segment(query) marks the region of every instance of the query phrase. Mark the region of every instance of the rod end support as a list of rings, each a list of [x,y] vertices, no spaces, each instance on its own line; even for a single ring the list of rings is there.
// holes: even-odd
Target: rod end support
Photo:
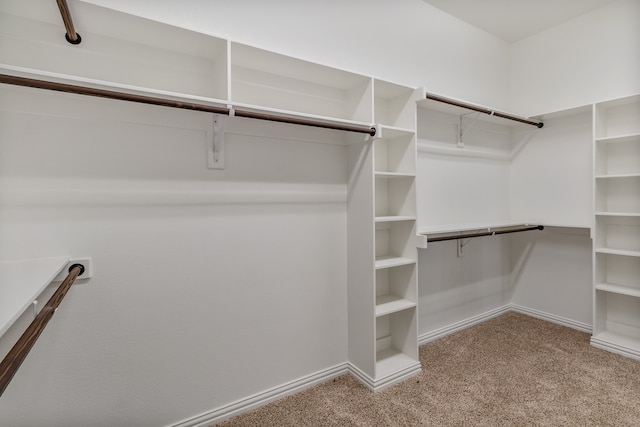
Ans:
[[[85,272],[85,268],[84,265],[78,263],[74,263],[76,264],[72,264],[68,269],[69,274],[74,268],[79,268],[80,270],[78,276],[80,276]]]
[[[76,33],[76,39],[71,39],[68,33],[65,33],[65,38],[70,44],[77,45],[81,43],[82,39],[79,33]]]

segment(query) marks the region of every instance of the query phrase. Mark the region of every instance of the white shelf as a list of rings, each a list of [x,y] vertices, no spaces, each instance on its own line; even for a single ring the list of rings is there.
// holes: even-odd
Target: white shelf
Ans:
[[[376,171],[375,174],[376,177],[387,178],[391,179],[398,178],[415,178],[415,174],[413,173],[388,172],[380,171]]]
[[[640,133],[634,133],[630,134],[620,135],[598,138],[594,139],[598,143],[619,143],[636,142],[636,141],[640,142]]]
[[[230,98],[232,103],[240,103],[262,107],[356,121],[373,122],[372,111],[372,78],[329,67],[249,46],[232,42],[231,47]]]
[[[410,308],[416,307],[418,305],[416,303],[403,298],[398,297],[394,295],[382,295],[376,297],[376,310],[375,315],[377,317],[389,314]]]
[[[388,256],[377,256],[375,262],[375,268],[376,270],[380,269],[389,268],[397,266],[407,265],[416,263],[416,260],[414,259],[402,257]]]
[[[417,233],[423,235],[444,233],[465,232],[476,231],[506,227],[511,227],[521,225],[527,225],[526,223],[518,222],[509,222],[505,223],[469,223],[453,224],[431,225],[423,228]]]
[[[632,257],[640,257],[640,251],[627,250],[608,248],[596,248],[595,251],[597,253],[627,256]]]
[[[411,221],[415,221],[417,217],[413,216],[380,216],[375,218],[375,222],[377,223],[390,222]]]
[[[633,287],[629,286],[620,285],[607,283],[601,283],[595,286],[596,290],[608,292],[623,295],[635,297],[640,297],[640,288]]]
[[[640,213],[626,212],[611,212],[599,211],[594,213],[596,216],[611,217],[640,217]]]
[[[378,351],[376,355],[376,378],[383,378],[410,367],[417,364],[416,360],[401,352],[394,348],[391,347]]]
[[[0,337],[4,334],[29,306],[62,270],[70,259],[69,257],[55,257],[51,258],[45,258],[5,261],[0,261]]]
[[[596,175],[595,178],[598,179],[605,179],[626,178],[631,178],[640,177],[640,173],[628,173],[624,174],[616,174]]]

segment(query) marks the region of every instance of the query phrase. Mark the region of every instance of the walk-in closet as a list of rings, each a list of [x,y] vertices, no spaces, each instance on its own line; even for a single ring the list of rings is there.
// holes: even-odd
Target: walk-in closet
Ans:
[[[400,388],[426,382],[425,372],[439,374],[435,343],[458,343],[457,358],[473,353],[473,339],[454,334],[494,325],[508,339],[497,319],[542,331],[533,341],[561,352],[597,352],[597,365],[620,374],[640,361],[640,0],[606,0],[550,5],[539,15],[513,4],[504,7],[507,18],[494,22],[497,0],[478,10],[480,2],[424,0],[333,2],[251,2],[83,0],[4,0],[0,5],[0,357],[0,426],[157,426],[190,427],[251,422],[238,417],[318,385],[357,388],[328,394],[350,403],[333,422],[369,423],[348,411],[358,407],[385,414],[381,425],[460,421],[428,419],[429,408],[410,409]],[[309,417],[293,421],[266,417],[265,426],[288,422],[311,425],[332,412],[307,408]],[[568,331],[569,341],[546,339],[547,330]],[[376,406],[386,395],[395,406],[388,412]],[[491,344],[494,355],[509,344]]]

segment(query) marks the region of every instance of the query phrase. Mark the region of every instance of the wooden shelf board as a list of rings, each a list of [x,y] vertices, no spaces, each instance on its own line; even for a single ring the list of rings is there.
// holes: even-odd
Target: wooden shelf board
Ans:
[[[390,347],[377,352],[376,357],[376,378],[381,378],[395,373],[416,364],[416,360],[401,352],[394,348]]]
[[[382,295],[377,297],[376,298],[376,302],[375,313],[376,317],[382,316],[406,309],[415,307],[417,304],[409,300],[392,295]]]
[[[640,141],[640,133],[634,133],[630,134],[617,135],[604,137],[595,138],[595,141],[600,143],[620,143],[636,141]]]
[[[627,256],[634,257],[640,257],[640,251],[628,250],[619,249],[607,248],[596,248],[594,252],[599,253],[617,255]]]
[[[376,171],[375,174],[376,177],[385,178],[415,178],[415,173],[390,172],[380,171]]]
[[[388,256],[382,256],[376,257],[375,266],[376,270],[380,269],[389,268],[397,266],[407,265],[416,263],[416,260],[414,259],[402,257]]]
[[[597,179],[606,179],[627,178],[633,178],[640,177],[640,173],[629,173],[625,174],[617,174],[597,175],[594,177]]]
[[[374,218],[376,223],[390,222],[411,221],[415,221],[417,217],[413,216],[379,216]]]
[[[596,291],[597,290],[624,295],[635,297],[640,297],[640,288],[629,286],[620,285],[607,283],[600,283],[595,286]]]
[[[597,216],[601,216],[620,217],[640,217],[640,213],[620,212],[613,212],[599,211],[594,214]]]
[[[0,261],[0,306],[0,335],[1,337],[61,271],[70,259],[69,257],[54,257],[50,258],[43,258],[7,261]]]

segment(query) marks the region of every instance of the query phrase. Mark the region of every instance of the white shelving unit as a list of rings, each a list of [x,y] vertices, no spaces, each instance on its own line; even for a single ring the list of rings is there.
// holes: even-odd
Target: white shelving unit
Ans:
[[[0,261],[0,337],[4,334],[64,268],[67,264],[69,257],[54,257],[50,258],[44,258]]]
[[[596,346],[640,360],[640,121],[640,96],[633,96],[594,105],[594,192],[595,220],[593,261],[594,273],[594,328],[591,343]]]
[[[59,13],[55,13],[41,22],[25,19],[27,5],[15,1],[8,12],[0,15],[0,30],[5,37],[16,40],[16,46],[8,43],[0,45],[1,69],[4,74],[29,78],[219,107],[226,111],[249,111],[269,115],[292,116],[317,122],[375,127],[380,130],[374,139],[360,133],[343,133],[350,166],[348,203],[349,283],[349,362],[357,376],[369,387],[376,390],[419,372],[417,340],[416,159],[416,97],[421,91],[367,76],[333,68],[235,42],[140,18],[90,4],[72,1],[74,19],[82,25],[80,46],[69,45],[60,33]],[[295,135],[305,132],[305,128],[296,128]]]
[[[421,193],[419,210],[419,233],[424,234],[492,228],[521,224],[541,224],[546,226],[587,229],[591,227],[592,190],[593,173],[591,164],[592,115],[590,106],[550,113],[535,118],[545,124],[542,128],[430,99],[421,99],[418,104],[418,148],[420,163],[419,183]],[[452,101],[486,110],[490,108],[452,99]]]
[[[374,103],[374,121],[380,124],[380,135],[376,135],[373,144],[366,142],[352,144],[349,148],[350,179],[349,200],[349,358],[358,377],[374,391],[419,372],[417,336],[417,303],[416,184],[415,102],[421,91],[374,79],[373,83]]]

